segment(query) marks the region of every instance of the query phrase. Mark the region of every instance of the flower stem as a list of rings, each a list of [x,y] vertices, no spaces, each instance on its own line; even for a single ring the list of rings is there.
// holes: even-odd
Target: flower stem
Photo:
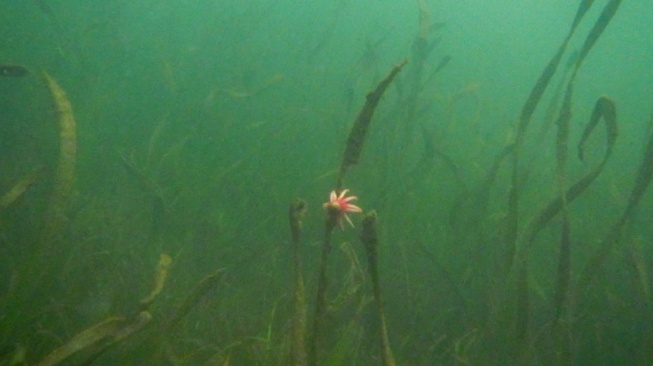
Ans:
[[[327,272],[328,266],[328,258],[332,247],[331,243],[333,230],[336,225],[339,212],[338,208],[328,208],[325,224],[325,233],[323,241],[319,270],[318,285],[317,289],[316,304],[314,313],[312,335],[309,347],[309,365],[317,365],[317,346],[326,313],[326,292],[328,284]]]
[[[382,300],[381,290],[378,267],[378,237],[376,225],[376,220],[377,216],[375,211],[371,211],[366,213],[362,223],[362,227],[361,240],[365,246],[368,260],[368,269],[372,283],[374,296],[376,305],[380,328],[380,342],[383,364],[385,366],[396,366],[390,345]]]
[[[305,366],[307,363],[307,357],[305,345],[306,313],[306,307],[304,281],[302,275],[302,267],[300,245],[300,240],[303,218],[306,211],[306,202],[300,199],[296,199],[290,206],[289,211],[289,215],[292,239],[292,245],[294,269],[294,309],[292,323],[292,335],[291,354],[292,364],[295,366]]]

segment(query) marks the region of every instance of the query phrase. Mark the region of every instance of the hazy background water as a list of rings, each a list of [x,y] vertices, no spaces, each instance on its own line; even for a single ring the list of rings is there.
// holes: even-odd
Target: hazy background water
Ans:
[[[402,119],[402,97],[411,87],[411,72],[417,68],[413,45],[419,30],[419,2],[386,0],[288,1],[34,1],[7,1],[0,5],[0,64],[21,64],[32,70],[29,78],[0,78],[0,194],[39,166],[45,167],[43,177],[17,202],[1,213],[2,341],[6,350],[22,343],[33,362],[83,329],[110,315],[123,314],[147,291],[158,255],[167,251],[174,259],[168,282],[152,311],[155,320],[164,317],[203,276],[218,268],[226,268],[226,279],[195,308],[174,337],[180,355],[195,349],[204,356],[233,353],[235,362],[266,364],[284,352],[291,300],[291,269],[287,206],[297,196],[308,201],[303,243],[308,300],[312,306],[324,216],[321,206],[333,188],[348,132],[369,91],[402,59],[410,61],[380,103],[359,165],[352,168],[345,181],[362,208],[378,210],[381,235],[381,269],[391,340],[399,364],[485,364],[511,358],[506,344],[505,355],[487,359],[494,327],[510,328],[513,322],[495,314],[512,306],[495,304],[512,291],[496,289],[504,278],[498,269],[503,247],[498,233],[506,213],[511,166],[505,162],[491,190],[490,208],[475,226],[454,216],[458,197],[479,187],[494,158],[514,137],[518,115],[536,80],[568,32],[579,1],[426,1],[433,26],[427,37],[435,46],[423,68],[432,71],[445,55],[452,60],[426,84],[415,100],[421,114],[409,121]],[[575,156],[576,144],[598,97],[605,94],[616,102],[620,134],[612,157],[598,180],[572,205],[572,277],[578,275],[625,207],[651,128],[653,89],[653,5],[650,1],[626,0],[582,66],[575,83],[568,177],[578,179],[596,164],[605,150],[602,126],[589,141],[589,158],[581,163]],[[650,315],[651,193],[643,198],[637,215],[613,252],[600,283],[574,315],[573,363],[623,364],[631,358],[644,365],[653,358],[647,351],[653,331]],[[76,178],[67,223],[58,237],[50,277],[56,280],[40,293],[24,295],[11,284],[29,282],[55,168],[59,143],[50,97],[39,74],[45,69],[67,92],[77,120],[78,146]],[[566,60],[579,48],[606,2],[601,0],[593,7],[575,35],[529,129],[523,165],[531,164],[520,208],[524,223],[556,194],[554,126],[542,134],[546,108],[563,78]],[[556,343],[542,335],[550,331],[560,225],[556,218],[540,236],[529,258],[533,268],[530,276],[533,364],[556,360]],[[347,364],[369,364],[377,355],[372,305],[353,311],[371,292],[364,286],[334,315],[332,345],[345,338],[360,351],[347,353]],[[352,284],[346,254],[335,249],[331,262],[332,298]],[[364,254],[354,229],[334,233],[336,244],[350,242],[364,264]],[[110,357],[150,357],[136,339]],[[427,133],[450,161],[437,157],[423,161]],[[265,336],[272,329],[266,348],[251,339]],[[239,341],[255,343],[231,349]]]

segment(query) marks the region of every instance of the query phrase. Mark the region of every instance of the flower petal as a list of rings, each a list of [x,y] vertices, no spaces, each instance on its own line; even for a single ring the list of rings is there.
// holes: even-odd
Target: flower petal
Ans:
[[[344,211],[347,212],[362,212],[362,209],[358,206],[352,204],[348,204],[345,208]]]
[[[342,218],[342,216],[338,216],[337,221],[337,223],[339,227],[343,232],[344,230],[344,226]]]
[[[353,222],[351,220],[348,216],[347,214],[343,213],[343,215],[342,215],[352,227],[353,229],[354,225]]]

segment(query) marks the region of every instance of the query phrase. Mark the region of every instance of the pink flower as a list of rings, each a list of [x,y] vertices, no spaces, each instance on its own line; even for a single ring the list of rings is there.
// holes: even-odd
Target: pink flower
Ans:
[[[343,217],[353,228],[354,226],[347,214],[349,212],[354,212],[359,213],[363,210],[359,207],[350,203],[350,201],[356,200],[358,198],[355,196],[345,197],[345,196],[349,190],[345,189],[339,193],[341,195],[337,195],[335,190],[330,192],[330,197],[329,201],[323,204],[324,208],[336,216],[337,223],[340,228],[344,230]]]

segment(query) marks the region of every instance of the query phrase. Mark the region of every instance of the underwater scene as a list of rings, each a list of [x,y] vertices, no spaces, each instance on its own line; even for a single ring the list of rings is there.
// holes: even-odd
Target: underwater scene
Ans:
[[[653,365],[653,21],[653,2],[646,0],[313,0],[134,0],[130,1],[26,0],[0,3],[0,366],[110,365]]]

